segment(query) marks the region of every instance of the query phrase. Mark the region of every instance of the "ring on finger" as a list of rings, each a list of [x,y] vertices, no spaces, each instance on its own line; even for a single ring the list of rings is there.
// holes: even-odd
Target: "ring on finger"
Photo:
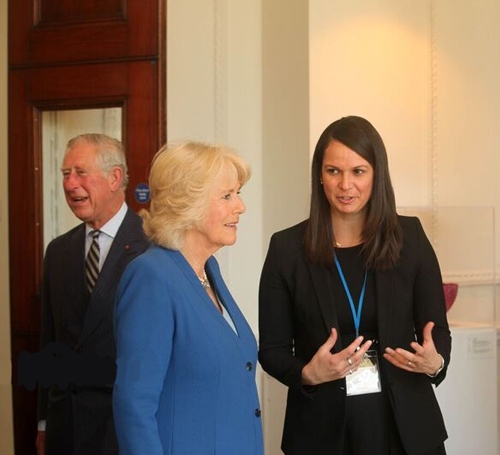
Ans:
[[[346,360],[349,365],[352,365],[353,362],[352,361],[350,357],[349,356]]]
[[[409,361],[405,364],[409,367],[413,366],[412,365],[411,361]]]
[[[353,372],[350,368],[348,373],[351,375]]]

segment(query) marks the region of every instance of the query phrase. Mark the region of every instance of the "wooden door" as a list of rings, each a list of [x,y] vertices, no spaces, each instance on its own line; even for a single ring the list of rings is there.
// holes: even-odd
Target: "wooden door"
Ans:
[[[9,0],[9,198],[11,321],[13,380],[14,437],[16,454],[28,455],[35,454],[36,420],[36,392],[17,385],[17,358],[22,351],[37,352],[39,348],[40,322],[40,290],[43,256],[43,237],[41,117],[43,111],[122,107],[122,135],[127,153],[130,181],[127,193],[127,203],[136,210],[143,206],[134,196],[134,187],[146,180],[148,167],[154,154],[165,139],[165,61],[163,39],[165,31],[164,0],[93,0],[82,2],[71,0]]]

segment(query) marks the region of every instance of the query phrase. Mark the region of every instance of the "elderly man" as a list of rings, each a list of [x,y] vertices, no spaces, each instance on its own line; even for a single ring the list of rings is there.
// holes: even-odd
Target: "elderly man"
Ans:
[[[141,218],[129,209],[125,202],[125,190],[128,179],[125,155],[120,142],[103,134],[84,134],[71,139],[67,145],[62,167],[63,185],[67,202],[71,210],[83,223],[55,239],[48,245],[45,256],[42,296],[42,348],[50,349],[60,367],[55,372],[57,383],[39,388],[39,431],[36,444],[39,455],[117,455],[118,451],[112,412],[112,390],[115,372],[115,344],[113,330],[113,312],[116,289],[123,270],[131,260],[146,250],[149,244],[143,233]],[[80,372],[76,377],[74,371]]]

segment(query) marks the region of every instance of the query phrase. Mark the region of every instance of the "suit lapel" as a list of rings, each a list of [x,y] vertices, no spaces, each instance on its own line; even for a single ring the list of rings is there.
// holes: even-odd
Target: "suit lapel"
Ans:
[[[143,251],[143,244],[144,240],[137,228],[136,220],[132,218],[133,214],[129,209],[126,216],[119,229],[104,263],[97,282],[90,299],[85,316],[83,326],[78,346],[81,346],[85,340],[108,314],[113,311],[114,305],[114,294],[123,271],[126,266],[132,259]]]
[[[65,295],[71,296],[71,300],[62,303],[69,306],[63,312],[70,312],[76,316],[72,318],[74,324],[83,320],[87,308],[88,300],[88,295],[85,284],[84,260],[85,256],[85,226],[83,223],[69,238],[60,254],[67,257],[61,263],[69,265],[60,271],[61,280],[63,280],[65,288]],[[74,326],[74,328],[78,333],[82,328]]]
[[[324,326],[329,336],[331,328],[338,326],[337,314],[336,313],[334,303],[332,276],[332,269],[317,265],[308,264],[309,269],[312,282],[315,292],[318,305],[324,321]],[[337,347],[340,344],[336,344]]]
[[[388,271],[375,272],[375,279],[378,329],[380,339],[383,343],[390,338],[390,328],[393,323],[394,314],[393,295],[394,290],[392,273]],[[338,321],[334,303],[334,297],[332,291],[332,270],[323,267],[312,265],[308,265],[312,281],[316,294],[318,305],[324,321],[327,332],[330,333],[330,328],[338,326]],[[335,345],[340,347],[340,344]]]
[[[394,287],[392,273],[389,271],[380,271],[375,273],[375,287],[377,311],[377,317],[379,340],[383,346],[387,346],[387,342],[390,338],[390,328],[392,327],[394,314],[394,301],[393,297]]]

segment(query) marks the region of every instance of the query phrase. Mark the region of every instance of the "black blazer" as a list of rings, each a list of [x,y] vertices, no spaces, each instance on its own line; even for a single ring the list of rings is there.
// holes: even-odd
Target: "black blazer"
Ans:
[[[81,387],[68,386],[39,388],[38,419],[46,421],[46,455],[60,455],[117,454],[118,450],[112,414],[112,388],[115,370],[108,374],[102,369],[103,359],[107,359],[115,369],[116,353],[113,323],[113,317],[116,289],[123,271],[131,260],[146,250],[149,244],[143,232],[141,218],[129,209],[114,239],[91,296],[86,289],[84,268],[85,246],[85,224],[80,225],[53,240],[47,248],[44,260],[44,272],[42,290],[42,316],[41,339],[42,348],[51,342],[64,343],[61,355],[68,355],[68,360],[61,358],[60,363],[63,370],[71,358],[91,379]],[[65,376],[67,371],[60,371]]]
[[[332,290],[333,269],[311,264],[305,261],[303,249],[304,232],[307,220],[272,236],[262,272],[259,293],[259,360],[264,370],[289,387],[282,444],[283,451],[288,455],[330,455],[340,453],[345,411],[345,379],[322,384],[310,390],[301,384],[301,371],[328,337],[332,327],[338,327]],[[416,339],[422,342],[422,328],[429,320],[434,322],[433,341],[448,366],[450,360],[451,338],[446,316],[441,274],[436,256],[417,218],[399,216],[403,234],[403,246],[399,265],[391,270],[375,273],[376,300],[380,349],[400,347],[410,349],[410,343]],[[439,384],[446,376],[446,366],[435,380],[423,374],[410,373],[397,368],[382,358],[388,382],[388,393],[396,423],[406,452],[410,455],[424,453],[443,442],[448,436],[431,383]],[[342,349],[340,336],[334,348],[335,352]]]

